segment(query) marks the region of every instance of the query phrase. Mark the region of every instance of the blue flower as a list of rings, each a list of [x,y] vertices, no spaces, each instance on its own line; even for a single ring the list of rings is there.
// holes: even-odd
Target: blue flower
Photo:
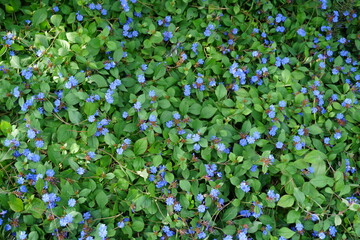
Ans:
[[[98,2],[95,6],[95,7],[97,10],[101,10],[102,9],[102,5],[99,3]]]
[[[318,236],[320,239],[324,239],[326,236],[324,232],[320,232],[318,235]]]
[[[206,238],[206,234],[204,232],[200,232],[198,235],[198,239],[202,239]]]
[[[239,142],[240,145],[242,146],[246,146],[247,144],[247,140],[245,139],[241,139]]]
[[[168,31],[164,31],[166,32],[163,32],[164,41],[168,41],[173,37],[173,33]]]
[[[27,137],[30,139],[34,139],[36,137],[36,133],[33,129],[29,129],[27,132]]]
[[[137,76],[137,79],[140,84],[146,83],[145,82],[145,78],[143,74],[141,74]]]
[[[60,219],[60,226],[64,227],[68,224],[72,223],[73,219],[73,216],[71,214],[67,214],[67,215]]]
[[[198,206],[198,212],[203,213],[205,212],[206,208],[206,206],[202,204]]]
[[[85,173],[85,169],[84,169],[81,167],[79,167],[76,171],[79,175],[83,175]]]
[[[21,75],[27,80],[28,80],[33,76],[32,69],[33,68],[26,68],[28,69],[24,69],[21,71]]]
[[[184,88],[184,95],[186,96],[190,96],[191,92],[191,86],[189,85],[185,85]]]
[[[202,147],[198,144],[194,144],[193,148],[195,151],[199,151],[201,148]]]
[[[20,192],[26,193],[28,191],[26,186],[25,185],[21,185],[23,186],[20,186]]]
[[[269,132],[269,135],[274,136],[275,136],[278,128],[274,125],[275,126],[272,126]]]
[[[17,98],[20,97],[20,91],[18,90],[19,88],[17,85],[11,92],[12,95]]]
[[[70,76],[68,81],[65,85],[65,88],[69,89],[73,87],[77,86],[78,82],[78,81],[74,76]]]
[[[220,194],[220,191],[216,189],[213,189],[210,191],[210,195],[213,199],[217,199]]]
[[[297,32],[300,36],[305,37],[306,35],[306,31],[303,29],[301,28],[297,30]]]
[[[140,111],[141,107],[142,106],[140,102],[137,101],[134,105],[133,107],[138,111]]]
[[[335,237],[337,232],[336,227],[334,226],[330,226],[329,229],[329,234],[333,237]]]
[[[142,70],[145,71],[146,71],[148,67],[147,64],[142,64],[141,67]],[[153,90],[152,89],[152,91],[153,91]]]
[[[335,131],[334,138],[336,139],[340,139],[342,135],[341,132],[342,131],[337,131],[336,133]]]
[[[35,142],[35,146],[38,148],[42,148],[44,145],[44,141],[42,140],[36,140]]]
[[[169,196],[166,200],[166,204],[169,206],[173,205],[174,203],[174,198],[170,197]]]
[[[100,238],[105,238],[107,235],[107,226],[104,224],[100,224],[99,229],[99,230],[98,234]]]
[[[76,203],[76,200],[74,199],[69,199],[68,202],[68,206],[70,207],[74,207]]]
[[[84,220],[87,220],[91,218],[91,213],[89,212],[85,212],[83,215]]]
[[[177,203],[174,205],[174,211],[178,212],[181,211],[182,207],[181,204]]]
[[[172,120],[166,122],[166,127],[169,128],[173,127],[174,123]]]
[[[55,171],[52,169],[48,169],[45,174],[49,177],[53,177],[55,175]]]
[[[276,202],[280,199],[280,195],[274,192],[274,190],[269,190],[267,193],[267,198],[270,198],[268,199]]]
[[[276,144],[276,148],[281,149],[282,149],[284,145],[283,142],[278,141]]]
[[[318,216],[315,214],[311,214],[311,217],[312,221],[315,221],[313,222],[318,221],[320,220]]]
[[[117,223],[118,228],[124,228],[125,226],[125,222],[123,221],[121,221]]]
[[[303,230],[303,225],[301,223],[297,223],[295,227],[298,232],[299,230],[299,232]]]
[[[25,240],[27,237],[27,233],[24,231],[20,231],[18,237],[19,235],[19,239],[21,240]]]
[[[246,183],[248,182],[242,181],[242,183],[240,185],[240,189],[247,193],[248,192],[250,191],[250,186]]]
[[[83,16],[79,13],[79,10],[76,14],[76,18],[78,21],[82,21],[83,20]]]
[[[287,104],[286,101],[282,100],[279,102],[279,106],[283,108],[285,108]]]
[[[202,202],[204,200],[204,196],[203,195],[199,193],[196,197],[196,200]]]

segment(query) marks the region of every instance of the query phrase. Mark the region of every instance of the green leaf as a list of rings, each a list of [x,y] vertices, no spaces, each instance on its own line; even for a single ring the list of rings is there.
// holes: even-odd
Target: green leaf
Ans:
[[[46,209],[46,205],[45,204],[41,199],[35,198],[31,201],[30,207],[27,211],[32,214],[35,218],[42,218],[42,214],[44,213]]]
[[[11,195],[10,194],[8,203],[11,209],[16,212],[20,212],[23,211],[24,208],[23,201],[15,196],[16,195]]]
[[[314,135],[317,135],[323,132],[323,130],[317,125],[311,125],[309,128],[309,132]]]
[[[305,74],[303,72],[299,71],[295,70],[297,71],[292,72],[292,77],[296,80],[300,80],[304,78],[305,78]]]
[[[150,38],[150,42],[153,43],[159,43],[163,41],[163,37],[161,33],[162,32],[156,31]]]
[[[321,188],[325,187],[327,185],[332,186],[334,182],[333,178],[328,177],[323,175],[319,175],[312,179],[310,181],[311,184],[316,187]]]
[[[59,27],[63,18],[61,15],[55,15],[51,16],[50,20],[52,24],[56,27]]]
[[[100,208],[105,208],[105,207],[109,200],[108,197],[105,192],[101,190],[102,191],[99,191],[95,198],[95,199],[97,203]]]
[[[286,70],[283,70],[281,74],[283,82],[286,84],[289,84],[291,81],[291,73],[288,69],[284,69]]]
[[[166,172],[165,176],[165,180],[170,183],[172,183],[173,182],[175,177],[174,176],[172,173],[168,172]]]
[[[27,239],[30,240],[38,240],[39,239],[39,235],[36,231],[32,231],[32,233],[31,231]]]
[[[220,84],[215,90],[215,95],[216,95],[218,100],[222,99],[223,98],[227,95],[227,91],[224,85],[222,84]]]
[[[170,101],[166,99],[163,99],[159,101],[159,106],[164,109],[166,109],[170,107],[171,107],[171,105]]]
[[[291,207],[294,203],[294,197],[290,195],[283,195],[278,202],[277,205],[282,207],[285,208]]]
[[[47,12],[46,8],[42,8],[40,9],[39,9],[35,11],[33,16],[32,17],[32,24],[33,26],[37,26],[41,23],[46,20],[47,16]]]
[[[89,102],[85,102],[84,109],[85,115],[86,113],[89,117],[89,115],[93,115],[96,111],[98,108],[98,104],[96,103]]]
[[[304,157],[304,161],[311,163],[314,163],[318,161],[322,161],[322,160],[326,159],[326,155],[323,153],[317,150],[313,150]]]
[[[144,138],[142,138],[136,141],[134,145],[134,151],[135,155],[140,155],[146,152],[148,146],[148,142],[146,137]]]
[[[72,127],[69,125],[61,125],[57,130],[57,138],[59,142],[64,142],[70,138],[73,138],[76,134],[76,133],[72,131]]]
[[[0,125],[0,129],[3,133],[5,135],[12,132],[11,131],[12,128],[10,123],[6,121],[2,120],[1,119]]]
[[[305,200],[305,194],[302,192],[296,187],[294,189],[294,195],[297,201],[301,204],[303,204]]]
[[[166,67],[162,64],[160,64],[155,68],[154,73],[154,79],[157,80],[164,76],[166,72]]]
[[[292,210],[287,214],[287,218],[286,222],[289,224],[294,223],[299,219],[300,219],[301,214],[300,213],[300,212],[293,210]]]
[[[80,123],[82,119],[82,115],[81,113],[76,110],[78,109],[69,109],[71,108],[68,109],[69,117],[70,121],[75,124],[79,124]]]
[[[0,57],[4,54],[6,53],[7,47],[3,46],[0,50]],[[1,12],[1,8],[0,10]]]
[[[237,207],[232,207],[228,209],[227,209],[224,213],[222,217],[222,221],[226,222],[227,221],[234,219],[237,215],[239,210],[238,209]]]
[[[190,192],[191,186],[190,182],[186,180],[180,180],[180,188],[184,190],[185,191]]]
[[[295,233],[295,232],[286,227],[282,227],[282,228],[278,230],[278,235],[281,236],[285,237],[286,238],[291,238]]]
[[[336,215],[334,220],[335,226],[337,226],[341,225],[342,221],[342,218],[338,215]]]
[[[121,48],[119,48],[115,50],[113,55],[114,61],[118,62],[122,59],[123,55],[123,49]]]
[[[96,74],[91,76],[90,75],[90,80],[95,82],[98,86],[100,88],[109,86],[108,85],[108,84],[103,76]]]
[[[109,41],[107,42],[106,43],[106,44],[108,48],[109,51],[114,51],[118,49],[117,44],[115,41]]]
[[[18,56],[12,56],[10,62],[11,67],[18,69],[19,69],[21,68],[20,59]]]
[[[140,218],[135,218],[137,219],[133,221],[132,224],[132,229],[136,232],[140,232],[144,229],[144,225],[145,225],[143,220]]]
[[[217,110],[218,109],[210,105],[209,105],[207,106],[206,106],[201,109],[200,118],[204,118],[207,119],[213,117],[214,113],[215,114]]]

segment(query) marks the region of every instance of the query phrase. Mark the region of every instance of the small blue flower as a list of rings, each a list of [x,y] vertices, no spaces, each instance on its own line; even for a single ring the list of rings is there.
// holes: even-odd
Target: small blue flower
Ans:
[[[206,208],[206,206],[202,204],[198,206],[198,212],[203,213],[205,212]]]
[[[134,105],[133,107],[138,111],[140,111],[141,107],[142,106],[140,102],[137,101]]]
[[[45,174],[49,177],[53,177],[55,175],[55,171],[52,169],[48,169]]]
[[[71,214],[67,214],[67,215],[60,219],[60,226],[64,227],[68,224],[72,223],[73,219],[73,216]]]
[[[303,29],[301,28],[297,30],[297,32],[300,36],[305,37],[306,35],[306,31]]]
[[[329,229],[329,234],[333,237],[335,237],[337,232],[336,227],[334,226],[330,226]]]
[[[166,200],[166,204],[169,206],[173,205],[174,203],[174,198],[170,197],[169,196]]]
[[[166,32],[163,32],[164,41],[168,41],[173,37],[173,33],[168,31],[164,31]]]
[[[240,185],[240,189],[247,193],[248,192],[250,191],[250,186],[246,183],[248,182],[242,181],[242,183]]]
[[[76,203],[76,200],[74,199],[69,199],[68,202],[68,206],[70,207],[74,207]]]
[[[301,223],[297,223],[295,227],[298,232],[299,230],[299,232],[303,230],[303,225]]]
[[[83,15],[80,14],[79,11],[76,13],[76,18],[78,21],[82,21],[83,19]]]
[[[19,235],[19,239],[21,240],[25,240],[27,237],[27,233],[24,231],[20,231],[18,237]]]
[[[203,195],[199,193],[196,197],[196,200],[200,202],[202,202],[204,200],[204,196]]]
[[[282,149],[284,145],[283,142],[278,141],[276,144],[276,148],[281,149]]]
[[[174,211],[178,212],[181,211],[182,207],[181,204],[177,203],[174,205]]]
[[[84,169],[81,167],[79,167],[76,171],[79,175],[83,175],[85,173],[85,169]]]
[[[100,238],[104,238],[106,237],[108,232],[107,231],[107,226],[104,224],[100,224],[99,228],[99,232],[98,234]]]

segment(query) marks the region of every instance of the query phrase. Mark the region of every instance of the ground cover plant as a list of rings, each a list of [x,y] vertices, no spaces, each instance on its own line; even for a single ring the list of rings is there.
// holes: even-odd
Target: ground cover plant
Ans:
[[[360,117],[359,97],[360,83],[359,56],[360,48],[359,1],[277,0],[238,1],[234,0],[112,0],[92,1],[88,0],[54,1],[0,0],[0,235],[5,239],[31,240],[42,239],[77,239],[81,240],[132,239],[360,239],[359,181]]]

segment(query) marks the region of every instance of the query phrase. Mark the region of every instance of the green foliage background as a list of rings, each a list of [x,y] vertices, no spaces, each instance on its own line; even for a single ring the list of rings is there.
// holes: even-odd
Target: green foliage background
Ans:
[[[40,1],[0,0],[0,101],[0,231],[4,238],[25,239],[213,239],[358,239],[360,235],[359,192],[360,107],[358,103],[360,84],[359,56],[360,46],[359,16],[359,1],[302,1],[168,0],[126,1],[129,11],[118,1]],[[52,193],[59,197],[50,209],[44,195]],[[131,31],[137,30],[138,36],[124,37],[124,27],[127,23]],[[89,7],[90,3],[99,4],[107,13]],[[288,63],[277,65],[277,57],[289,59]],[[64,226],[60,223],[69,215],[73,218]],[[102,223],[106,226],[106,237],[101,236]],[[69,206],[68,199],[76,199],[75,207]],[[89,96],[99,95],[99,100],[88,101]],[[164,39],[166,31],[172,33],[170,40]],[[268,197],[272,189],[279,199]],[[36,137],[29,137],[30,128],[36,132]],[[277,14],[282,14],[284,21],[276,21]],[[119,86],[112,87],[117,78],[122,82]],[[278,26],[284,26],[285,32],[276,31]],[[139,82],[139,75],[144,75],[145,83]],[[169,23],[164,22],[165,16],[172,16]],[[72,77],[78,82],[68,87]],[[48,169],[54,169],[55,175],[49,176]],[[299,33],[299,28],[307,31],[305,36]],[[244,74],[244,82],[235,72]],[[209,35],[203,33],[213,25]],[[138,110],[134,107],[137,102],[142,104]],[[205,205],[205,211],[198,210],[200,205]],[[326,10],[321,8],[323,2],[327,2]],[[198,201],[197,194],[202,194],[203,200]],[[186,94],[186,85],[190,86],[190,92]],[[181,204],[181,210],[176,209],[175,204]],[[43,141],[44,145],[39,147],[37,141]],[[84,216],[90,211],[90,219]],[[151,115],[157,120],[148,120]]]

